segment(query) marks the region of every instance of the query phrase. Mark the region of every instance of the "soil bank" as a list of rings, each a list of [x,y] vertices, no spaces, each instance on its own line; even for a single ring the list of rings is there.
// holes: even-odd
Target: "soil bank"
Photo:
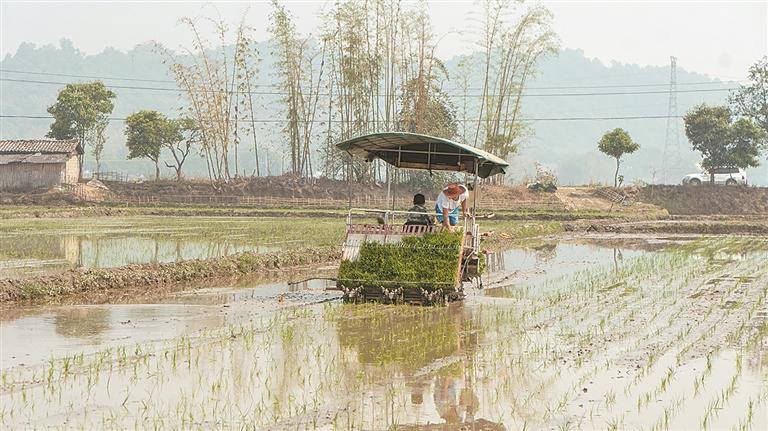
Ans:
[[[281,269],[323,263],[337,260],[340,256],[340,250],[336,247],[317,247],[289,250],[263,254],[245,253],[204,260],[189,260],[170,263],[130,265],[116,268],[90,269],[73,269],[60,274],[35,276],[21,279],[0,279],[0,304],[4,304],[46,298],[51,298],[92,291],[101,291],[139,287],[148,288],[186,282],[251,274],[273,269]]]
[[[672,215],[708,215],[725,214],[732,215],[757,214],[768,215],[768,188],[762,187],[753,187],[710,185],[705,184],[698,186],[647,186],[641,189],[638,195],[638,200],[664,208]]]
[[[768,235],[768,219],[763,217],[743,217],[731,219],[711,218],[691,218],[683,219],[679,218],[660,220],[635,221],[586,220],[563,224],[563,230],[567,232],[625,233],[666,234],[730,235]]]

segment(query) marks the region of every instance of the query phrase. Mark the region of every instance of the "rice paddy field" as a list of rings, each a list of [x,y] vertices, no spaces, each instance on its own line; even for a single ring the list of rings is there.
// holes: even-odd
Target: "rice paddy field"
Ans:
[[[313,217],[263,217],[259,218],[233,217],[214,217],[133,216],[129,217],[101,217],[61,219],[12,219],[0,221],[0,277],[17,277],[58,272],[73,268],[109,268],[135,264],[173,262],[182,260],[207,259],[245,252],[271,252],[294,248],[339,245],[343,239],[345,226],[343,218]],[[490,222],[489,229],[498,229],[508,237],[524,238],[560,231],[560,224],[556,222],[531,223],[527,222]]]
[[[70,219],[29,219],[3,220],[0,224],[0,276],[19,276],[55,272],[71,268],[107,268],[135,264],[171,262],[194,259],[208,259],[243,252],[270,252],[293,248],[338,244],[343,235],[344,225],[337,220],[325,218],[311,219],[304,218],[290,219],[272,217],[257,219],[230,217],[166,217],[137,216],[129,217],[74,218]]]
[[[768,239],[757,237],[721,237],[561,235],[557,224],[493,223],[482,225],[505,235],[537,238],[514,242],[494,242],[483,289],[469,289],[466,300],[441,307],[344,304],[325,280],[289,284],[306,276],[297,274],[269,282],[247,280],[176,293],[157,299],[104,304],[18,306],[0,319],[0,428],[111,429],[349,429],[381,430],[452,429],[512,430],[533,429],[666,430],[687,429],[768,430]],[[307,246],[341,242],[342,220],[226,220],[136,219],[81,222],[21,221],[4,222],[0,242],[39,237],[40,244],[65,236],[239,244],[244,247],[266,246],[277,230],[286,241],[301,240]],[[333,277],[334,267],[312,269],[311,276]],[[28,258],[39,251],[18,251]]]

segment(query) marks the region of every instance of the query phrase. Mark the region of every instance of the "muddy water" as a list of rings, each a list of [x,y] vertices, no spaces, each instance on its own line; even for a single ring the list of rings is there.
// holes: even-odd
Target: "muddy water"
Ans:
[[[765,251],[739,244],[717,243],[699,252],[669,252],[561,242],[522,248],[488,259],[497,271],[488,276],[490,289],[472,293],[464,302],[441,308],[341,304],[322,292],[323,282],[300,286],[281,283],[237,289],[218,288],[170,297],[164,303],[30,309],[25,317],[4,323],[1,330],[3,370],[0,424],[17,426],[116,427],[178,427],[414,429],[430,424],[449,430],[470,425],[482,429],[729,428],[766,429],[766,284]],[[50,355],[70,358],[45,362]],[[29,352],[22,367],[17,358]]]

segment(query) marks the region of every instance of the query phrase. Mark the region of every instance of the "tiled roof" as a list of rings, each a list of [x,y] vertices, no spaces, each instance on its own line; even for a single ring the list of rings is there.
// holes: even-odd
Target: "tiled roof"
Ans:
[[[55,140],[37,139],[35,140],[0,140],[0,154],[32,154],[37,153],[52,154],[67,154],[77,152],[83,154],[76,139],[66,140]]]
[[[0,154],[0,165],[4,165],[14,163],[27,163],[46,164],[65,163],[69,157],[67,154],[60,153],[56,154],[46,154],[36,153],[34,154]]]

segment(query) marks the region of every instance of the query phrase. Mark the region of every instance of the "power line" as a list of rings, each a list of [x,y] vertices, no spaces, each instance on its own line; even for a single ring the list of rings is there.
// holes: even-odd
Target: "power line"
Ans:
[[[30,71],[7,69],[0,69],[0,72],[37,75],[46,76],[54,76],[80,78],[143,82],[168,83],[176,83],[176,81],[144,78],[121,77],[93,75],[86,75],[59,73]],[[540,86],[526,87],[531,90],[552,90],[575,89],[610,88],[651,87],[667,86],[669,83],[640,83],[636,84],[591,85],[573,86]],[[703,81],[699,82],[678,83],[677,85],[726,85],[729,83],[717,81]],[[260,84],[257,86],[266,87],[279,87],[279,85],[271,84]],[[471,90],[480,90],[483,88],[474,87],[470,87]],[[732,81],[737,83],[742,81]]]
[[[655,90],[653,91],[617,92],[568,93],[542,93],[538,94],[524,93],[519,97],[562,97],[585,96],[605,96],[628,95],[663,94],[669,94],[669,90]],[[105,86],[114,89],[126,89],[137,90],[162,91],[183,92],[184,90],[178,88],[162,87],[147,87],[120,85],[110,85]],[[41,84],[62,85],[75,84],[70,82],[64,82],[20,79],[0,77],[0,81]],[[676,93],[694,93],[717,92],[729,91],[737,88],[733,87],[732,88],[676,90]],[[226,91],[227,93],[234,94],[269,95],[287,95],[287,93],[281,92],[247,91]],[[485,97],[481,94],[454,95],[454,93],[453,97]],[[326,93],[319,93],[324,96],[329,96],[332,94]],[[223,90],[216,90],[220,92],[226,92]],[[387,97],[384,95],[379,95],[379,97]]]
[[[144,78],[113,77],[109,76],[85,75],[72,74],[48,72],[26,71],[22,70],[0,69],[0,72],[9,73],[26,74],[46,76],[54,76],[78,78],[97,79],[115,80],[126,81],[145,82],[168,83],[175,83],[175,81]]]
[[[597,121],[620,120],[662,119],[675,118],[683,118],[682,116],[656,115],[648,115],[646,116],[613,116],[591,117],[540,117],[520,118],[521,121],[541,122],[542,121]],[[0,115],[0,118],[21,119],[39,119],[54,120],[53,116],[15,115]],[[238,120],[238,123],[251,123],[252,121],[256,123],[283,123],[288,120],[282,119],[259,119],[247,120]],[[109,121],[126,121],[125,117],[110,117]],[[456,119],[460,122],[475,122],[479,119]],[[312,120],[313,123],[324,123],[329,120]],[[343,120],[331,120],[332,123],[339,123]],[[484,121],[494,121],[491,119],[485,119]],[[308,122],[305,120],[299,120],[299,122]]]

